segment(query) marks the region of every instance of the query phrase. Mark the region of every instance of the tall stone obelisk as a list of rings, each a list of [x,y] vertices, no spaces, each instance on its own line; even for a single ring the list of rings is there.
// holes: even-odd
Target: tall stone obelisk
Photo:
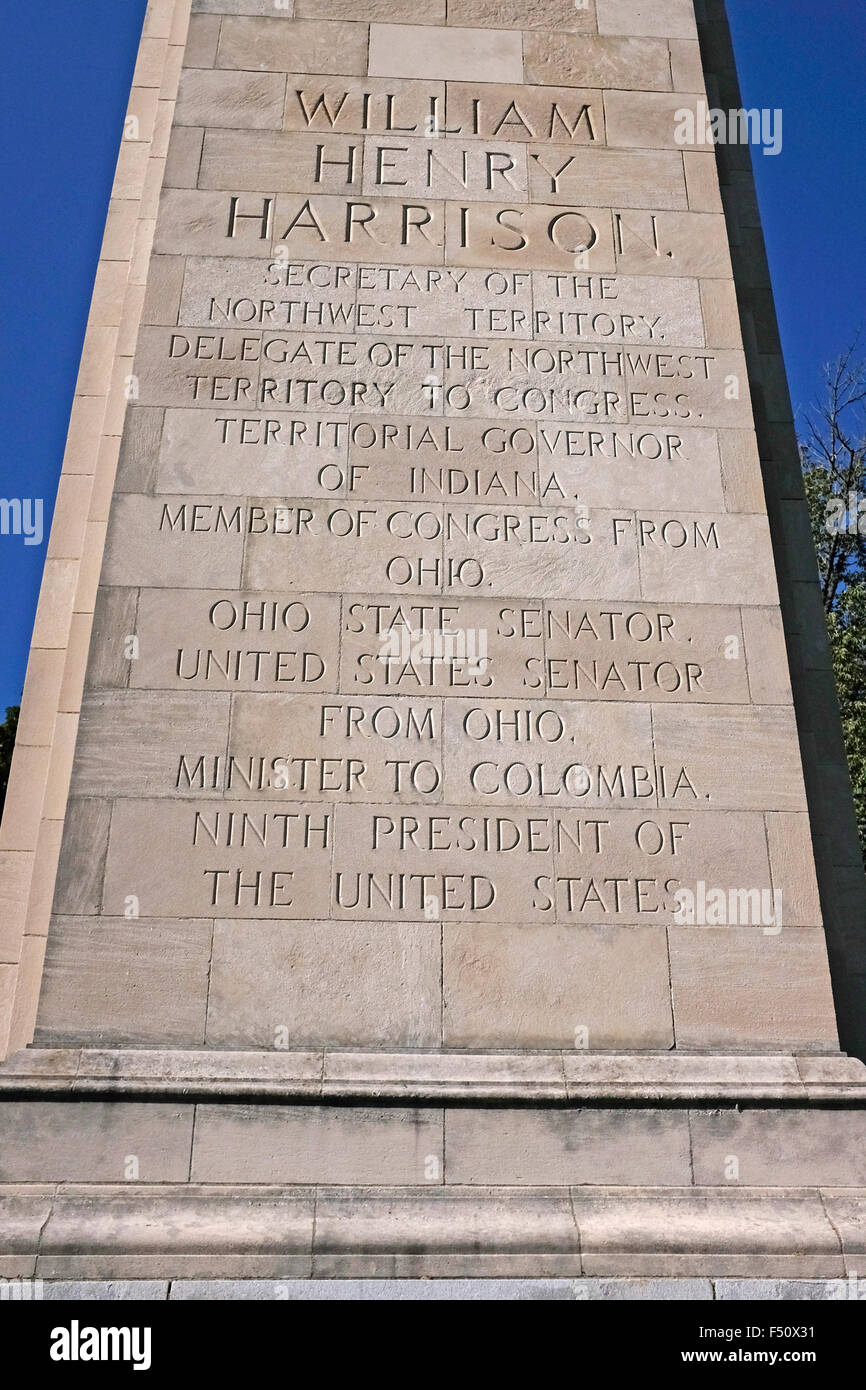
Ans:
[[[10,1123],[0,1146],[18,1263],[53,1278],[391,1274],[843,1275],[861,1237],[866,1073],[862,1067],[863,885],[747,146],[708,138],[707,104],[741,108],[721,5],[680,0],[436,0],[421,11],[402,0],[196,0],[189,28],[181,1],[150,5],[133,103],[151,123],[120,165],[111,224],[89,334],[3,834],[4,881],[18,888],[4,981],[13,1056],[0,1071]]]

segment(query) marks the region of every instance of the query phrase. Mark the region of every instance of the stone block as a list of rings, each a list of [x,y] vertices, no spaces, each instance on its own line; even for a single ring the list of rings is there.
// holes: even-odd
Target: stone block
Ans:
[[[165,498],[152,498],[136,494],[123,494],[116,497],[108,530],[101,582],[111,586],[141,585],[167,588],[209,585],[234,588],[240,579],[244,536],[239,529],[224,532],[216,544],[216,531],[207,529],[218,524],[218,501],[202,501],[203,510],[194,514],[191,504]],[[229,503],[227,510],[229,515],[236,509]]]
[[[212,1190],[185,1183],[180,1186],[166,1183],[154,1186],[93,1188],[71,1185],[64,1187],[56,1200],[40,1246],[39,1271],[45,1279],[165,1279],[167,1269],[190,1278],[247,1277],[254,1272],[261,1277],[310,1276],[314,1199],[307,1190],[280,1194],[253,1186]]]
[[[665,782],[663,804],[685,804],[686,798],[713,808],[768,809],[783,811],[804,811],[806,807],[801,768],[795,741],[793,709],[784,706],[720,707],[680,707],[658,707],[653,711],[657,757],[669,768],[685,769],[692,792],[677,772]],[[772,806],[767,805],[766,785],[773,784]]]
[[[771,1188],[805,1186],[862,1186],[866,1169],[866,1114],[861,1111],[800,1110],[768,1111],[753,1109],[743,1112],[719,1112],[711,1114],[691,1114],[691,1132],[695,1182],[704,1187],[725,1186],[737,1181],[748,1187]],[[731,1178],[733,1159],[737,1176]]]
[[[298,1109],[240,1106],[202,1106],[198,1107],[191,1179],[196,1182],[233,1183],[416,1185],[442,1181],[442,1120],[436,1111],[361,1108],[344,1110],[313,1107]]]
[[[587,38],[558,33],[531,32],[524,35],[524,69],[526,82],[548,85],[554,84],[636,91],[671,91],[670,59],[667,44],[660,40],[611,37]]]
[[[200,65],[232,70],[311,73],[316,74],[364,74],[367,70],[368,26],[361,23],[344,23],[304,19],[228,17],[221,21],[218,50],[215,64]]]
[[[190,68],[212,68],[215,62],[221,22],[218,16],[207,14],[195,14],[191,16],[184,55],[184,66]]]
[[[713,927],[670,927],[671,981],[677,1045],[687,1049],[749,1048],[761,1052],[787,1047],[807,1051],[834,1051],[838,1045],[835,1017],[826,962],[826,948],[822,929],[792,928],[772,936],[759,927],[741,926]]]
[[[504,29],[431,29],[425,26],[373,23],[370,28],[369,75],[373,77],[442,79],[518,83],[523,81],[523,62],[520,33]]]
[[[58,916],[53,920],[46,957],[38,1020],[38,1035],[42,1043],[60,1040],[103,1045],[152,1045],[158,1041],[177,1046],[198,1046],[203,1043],[212,929],[209,920],[170,921]]]
[[[620,1051],[663,1050],[673,1045],[666,944],[661,927],[582,927],[558,926],[492,927],[478,926],[447,926],[444,930],[443,958],[445,1046],[453,1047],[524,1048],[573,1047]]]
[[[47,1301],[73,1302],[84,1301],[110,1302],[143,1301],[164,1301],[168,1299],[170,1284],[167,1280],[119,1280],[109,1281],[87,1280],[71,1281],[63,1280],[43,1282],[43,1298]]]
[[[152,1105],[90,1103],[84,1106],[71,1102],[4,1101],[5,1122],[0,1144],[0,1179],[3,1183],[30,1182],[70,1183],[81,1182],[175,1182],[187,1179],[192,1138],[192,1107]]]
[[[58,912],[65,915],[85,916],[99,913],[102,897],[102,885],[111,816],[111,803],[95,798],[81,798],[68,800],[66,811],[66,827],[55,890],[55,905]]]
[[[573,1198],[585,1272],[595,1276],[654,1275],[693,1277],[706,1269],[710,1261],[716,1276],[768,1277],[837,1276],[843,1269],[835,1235],[817,1192],[806,1195],[781,1188],[771,1195],[760,1189],[734,1192],[694,1188],[673,1193],[573,1192]]]
[[[657,4],[652,0],[596,0],[598,13],[598,25],[600,34],[614,34],[660,36],[694,40],[696,36],[695,14],[693,0],[665,0],[664,4]]]
[[[234,921],[216,922],[208,1011],[208,1044],[221,1047],[327,1046],[408,1047],[436,1047],[440,1040],[441,992],[439,930],[433,923],[346,923],[288,922],[252,924]]]
[[[182,75],[174,117],[176,125],[241,130],[281,128],[285,104],[286,79],[282,74],[217,70],[187,69]]]
[[[0,1255],[0,1275],[4,1278],[31,1278],[35,1272],[36,1254],[41,1232],[50,1215],[52,1204],[53,1188],[30,1183],[26,1185],[6,1185],[0,1195],[0,1220],[3,1232],[3,1249]]]
[[[689,1125],[686,1113],[631,1112],[598,1110],[531,1111],[499,1109],[494,1111],[449,1110],[446,1115],[445,1182],[463,1186],[482,1184],[509,1186],[534,1185],[622,1185],[683,1186],[690,1182]]]
[[[618,208],[687,209],[688,200],[681,156],[677,153],[652,149],[643,141],[640,150],[610,149],[586,149],[573,151],[570,147],[556,145],[530,151],[529,172],[532,201],[579,205],[587,189],[591,188],[594,203]],[[610,138],[610,144],[633,143]]]
[[[517,29],[540,29],[568,32],[594,33],[596,29],[595,0],[587,0],[577,5],[573,0],[448,0],[448,23],[458,27],[481,25],[498,28],[513,27]],[[316,0],[301,0],[301,3],[314,4]]]

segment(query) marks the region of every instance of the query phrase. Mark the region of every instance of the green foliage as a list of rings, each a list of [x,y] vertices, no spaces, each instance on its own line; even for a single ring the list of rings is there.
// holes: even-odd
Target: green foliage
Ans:
[[[6,719],[4,724],[0,726],[0,815],[3,809],[14,747],[19,715],[19,706],[13,706],[6,709]]]
[[[861,578],[847,587],[828,616],[828,624],[834,668],[849,766],[853,784],[855,804],[862,845],[866,848],[866,582]]]
[[[809,421],[806,438],[801,441],[803,471],[829,636],[861,842],[866,852],[866,363],[856,362],[853,348],[826,369],[826,399]]]

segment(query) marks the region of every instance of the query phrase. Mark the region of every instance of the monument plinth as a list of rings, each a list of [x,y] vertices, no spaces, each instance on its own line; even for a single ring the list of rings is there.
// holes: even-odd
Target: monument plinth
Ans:
[[[638,0],[445,0],[420,14],[398,0],[196,0],[187,34],[185,3],[151,3],[140,63],[158,71],[153,145],[135,154],[144,177],[126,216],[142,227],[102,409],[84,420],[84,451],[114,438],[81,506],[111,506],[77,558],[99,589],[46,643],[89,659],[79,706],[70,664],[41,767],[76,742],[67,791],[60,768],[17,842],[15,780],[3,828],[8,874],[18,873],[21,930],[7,954],[11,1058],[0,1071],[7,1125],[0,1153],[14,1269],[56,1278],[498,1274],[843,1276],[865,1230],[862,1066],[863,888],[782,367],[746,146],[716,146],[699,119],[711,97],[740,108],[721,4]],[[49,697],[34,674],[21,719]]]

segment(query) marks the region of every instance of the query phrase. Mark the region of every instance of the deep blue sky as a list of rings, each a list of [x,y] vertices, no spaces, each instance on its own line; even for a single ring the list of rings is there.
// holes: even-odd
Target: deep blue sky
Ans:
[[[44,497],[47,527],[55,494],[92,285],[145,0],[40,0],[17,11],[15,24],[6,24],[0,62],[0,117],[4,131],[0,343],[0,497]],[[757,180],[794,403],[805,406],[818,390],[821,365],[849,342],[866,321],[866,17],[862,0],[728,0],[746,104],[784,110],[784,149],[776,159],[756,154]],[[0,709],[20,699],[45,547],[25,547],[19,537],[0,537]]]
[[[863,353],[866,357],[866,0],[727,0],[745,105],[783,109],[784,151],[774,158],[755,151],[753,161],[788,374],[795,407],[808,406],[819,391],[822,365],[843,350],[863,328]]]
[[[4,24],[0,63],[0,128],[3,132],[4,194],[0,225],[0,497],[44,497],[47,533],[42,547],[25,547],[20,537],[0,536],[0,718],[7,705],[20,701],[43,563],[91,293],[146,0],[33,0]]]

